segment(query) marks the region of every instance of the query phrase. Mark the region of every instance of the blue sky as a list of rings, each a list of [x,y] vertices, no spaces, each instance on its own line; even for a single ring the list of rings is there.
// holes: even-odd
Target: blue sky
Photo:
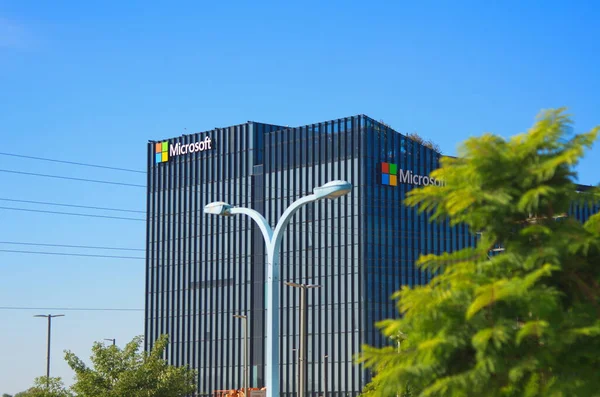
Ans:
[[[541,109],[567,105],[576,120],[575,131],[584,131],[600,123],[600,78],[597,70],[600,59],[600,5],[592,1],[530,1],[318,2],[285,2],[12,1],[0,0],[0,152],[21,154],[144,170],[146,141],[255,120],[292,126],[363,113],[389,124],[402,132],[417,132],[439,143],[445,154],[454,154],[460,140],[488,131],[507,136],[526,130]],[[143,308],[144,283],[143,260],[30,255],[0,252],[0,306],[122,308]],[[0,241],[144,248],[144,222],[1,210]],[[35,376],[44,375],[46,329],[43,320],[31,317],[40,311],[0,310],[0,392],[15,393],[28,387]],[[145,210],[144,188],[58,180],[0,172],[2,198]],[[84,312],[71,312],[54,322],[52,374],[71,381],[72,375],[60,356],[67,347],[86,358],[93,341],[116,337],[119,345],[143,332],[143,312]],[[0,155],[0,169],[143,184],[145,175],[28,160]],[[581,183],[597,184],[600,146],[593,148],[579,167]],[[0,201],[0,206],[136,217],[143,214],[109,213]],[[117,252],[0,245],[0,249],[11,249],[141,256],[144,252]]]

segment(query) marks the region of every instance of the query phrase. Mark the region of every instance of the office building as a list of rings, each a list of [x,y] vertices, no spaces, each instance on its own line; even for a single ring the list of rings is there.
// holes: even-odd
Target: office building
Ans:
[[[319,284],[321,288],[308,291],[308,391],[310,396],[357,396],[369,380],[367,372],[353,361],[362,344],[379,345],[387,343],[373,325],[377,320],[398,316],[390,295],[404,285],[426,284],[432,275],[413,266],[420,254],[452,251],[474,244],[476,237],[463,226],[429,222],[428,216],[401,204],[407,192],[417,186],[441,183],[427,177],[438,166],[441,155],[365,115],[360,115],[293,128],[253,122],[148,143],[148,184],[146,306],[146,349],[163,332],[171,336],[166,358],[174,365],[189,365],[199,371],[198,396],[211,396],[215,390],[243,387],[243,324],[232,315],[247,315],[250,339],[250,387],[265,385],[265,248],[262,235],[250,217],[213,217],[203,213],[203,206],[216,200],[257,210],[274,226],[287,205],[331,180],[348,180],[354,187],[350,194],[334,201],[324,200],[302,207],[288,227],[281,250],[281,281]],[[280,373],[282,397],[296,395],[299,327],[299,290],[282,286],[280,314]]]

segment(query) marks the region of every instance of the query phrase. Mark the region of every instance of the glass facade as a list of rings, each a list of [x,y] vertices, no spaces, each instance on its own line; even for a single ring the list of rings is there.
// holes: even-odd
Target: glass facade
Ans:
[[[146,294],[146,350],[163,332],[171,335],[166,357],[174,365],[189,365],[198,370],[198,396],[212,396],[215,390],[243,388],[243,323],[232,315],[248,315],[250,344],[250,388],[265,385],[265,295],[266,254],[262,235],[250,218],[243,216],[225,217],[205,215],[202,208],[209,202],[222,201],[260,211],[273,227],[287,206],[324,183],[338,179],[350,181],[354,187],[349,196],[309,204],[299,210],[290,223],[283,239],[280,261],[282,281],[317,284],[322,288],[308,290],[308,325],[307,390],[310,396],[357,396],[369,379],[369,374],[353,361],[362,344],[381,345],[387,343],[373,325],[378,320],[399,316],[390,295],[404,285],[426,284],[432,276],[413,266],[420,254],[452,251],[474,244],[476,236],[464,227],[432,222],[401,203],[408,192],[418,184],[435,183],[425,177],[439,165],[440,155],[367,116],[361,115],[292,128],[252,122],[148,144],[147,251]],[[300,290],[282,285],[280,311],[280,375],[282,396],[294,396],[297,389]],[[572,214],[582,220],[598,209],[573,207]],[[170,152],[179,143],[185,153]]]
[[[474,244],[476,235],[470,233],[465,226],[450,226],[448,222],[431,223],[427,214],[418,214],[416,209],[405,206],[402,203],[408,192],[419,185],[409,183],[402,177],[410,171],[412,175],[425,176],[438,167],[441,155],[434,151],[398,133],[386,125],[365,118],[364,133],[364,145],[362,162],[364,170],[362,212],[364,213],[363,274],[365,284],[364,299],[365,324],[363,329],[365,342],[371,345],[380,346],[389,343],[374,325],[379,320],[399,317],[394,301],[390,300],[391,295],[405,285],[411,286],[425,284],[431,279],[432,275],[418,269],[414,264],[421,254],[451,252]]]
[[[168,141],[169,146],[186,145],[211,139],[210,149],[168,157],[166,162],[158,162],[156,155],[156,142],[149,142],[148,159],[146,309],[145,336],[148,350],[159,335],[166,333],[171,337],[165,357],[174,365],[189,365],[199,371],[198,390],[200,395],[210,396],[215,389],[241,387],[243,327],[239,319],[233,318],[234,314],[249,314],[252,352],[252,363],[262,370],[256,374],[253,384],[263,384],[263,370],[262,335],[264,268],[263,253],[252,248],[261,244],[263,238],[258,239],[250,220],[243,217],[229,219],[213,216],[204,216],[203,205],[224,198],[237,205],[252,207],[255,203],[264,201],[262,188],[254,173],[260,168],[256,161],[263,157],[263,147],[258,136],[280,127],[249,122],[244,124],[176,138]]]
[[[312,193],[312,189],[333,180],[348,180],[355,186],[350,195],[334,200],[323,200],[306,206],[300,210],[288,227],[281,250],[281,280],[298,283],[317,284],[322,288],[307,290],[308,317],[307,390],[311,396],[322,395],[325,385],[331,396],[354,395],[364,382],[359,368],[353,364],[353,357],[360,349],[363,305],[362,296],[364,287],[361,283],[361,195],[360,180],[362,173],[360,162],[362,132],[361,123],[364,117],[359,116],[295,128],[288,128],[269,133],[265,138],[264,186],[265,192],[264,214],[273,224],[288,205],[300,197]],[[281,395],[292,396],[297,389],[297,372],[300,325],[300,295],[297,289],[283,286],[281,291],[280,336],[281,372]]]

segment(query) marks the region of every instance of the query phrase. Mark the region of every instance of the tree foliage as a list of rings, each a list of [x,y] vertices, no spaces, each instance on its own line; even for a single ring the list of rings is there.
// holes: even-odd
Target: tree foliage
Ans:
[[[400,353],[393,347],[376,348],[364,346],[360,361],[377,372],[377,384],[371,396],[393,396],[407,385],[414,385],[422,396],[579,396],[600,396],[600,214],[593,215],[584,224],[565,216],[573,200],[585,204],[597,203],[599,195],[595,188],[583,194],[576,191],[574,167],[597,137],[599,128],[580,134],[571,134],[571,121],[562,109],[543,112],[530,131],[507,140],[491,134],[469,139],[462,145],[458,158],[442,158],[442,167],[432,173],[432,177],[445,180],[445,186],[414,189],[405,202],[438,220],[449,219],[452,224],[464,223],[479,236],[476,247],[464,249],[456,252],[422,256],[417,263],[421,268],[436,274],[430,284],[412,288],[404,287],[394,295],[401,318],[382,321],[378,325],[385,335],[392,336],[401,331],[408,336]],[[491,248],[502,246],[504,251],[498,255],[490,255]]]
[[[59,377],[52,377],[48,378],[45,376],[37,377],[34,381],[34,386],[27,390],[16,394],[15,397],[73,397],[73,394],[68,391]]]
[[[366,384],[359,397],[373,397],[377,396],[380,389],[385,382],[385,366],[379,366],[373,369],[375,373],[370,382]],[[397,389],[395,393],[389,395],[391,396],[402,397],[413,397],[418,394],[414,386],[409,383],[405,383],[401,389]],[[404,345],[407,338],[405,334],[400,332],[389,336],[390,341],[393,341],[397,347],[397,351],[401,351],[400,348]]]
[[[93,345],[91,359],[94,368],[89,367],[71,351],[66,352],[65,358],[69,365],[75,371],[75,382],[72,387],[79,397],[175,397],[188,395],[195,391],[197,378],[195,371],[185,367],[176,367],[169,365],[162,357],[168,343],[168,337],[164,334],[155,343],[150,353],[142,350],[143,337],[136,337],[122,349],[113,345],[107,346],[98,342]]]

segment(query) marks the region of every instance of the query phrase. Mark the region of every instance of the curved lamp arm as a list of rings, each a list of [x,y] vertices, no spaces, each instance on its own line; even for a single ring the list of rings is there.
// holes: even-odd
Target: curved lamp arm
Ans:
[[[252,209],[245,208],[241,207],[233,207],[228,211],[232,214],[241,214],[246,215],[252,218],[256,222],[260,229],[262,233],[267,247],[270,247],[273,234],[273,230],[272,229],[264,217],[258,212]]]
[[[272,247],[279,247],[279,242],[282,238],[284,230],[291,220],[292,216],[297,212],[300,207],[311,202],[315,201],[319,199],[315,194],[310,194],[299,199],[292,203],[284,212],[280,218],[275,228],[272,238],[273,243]]]

